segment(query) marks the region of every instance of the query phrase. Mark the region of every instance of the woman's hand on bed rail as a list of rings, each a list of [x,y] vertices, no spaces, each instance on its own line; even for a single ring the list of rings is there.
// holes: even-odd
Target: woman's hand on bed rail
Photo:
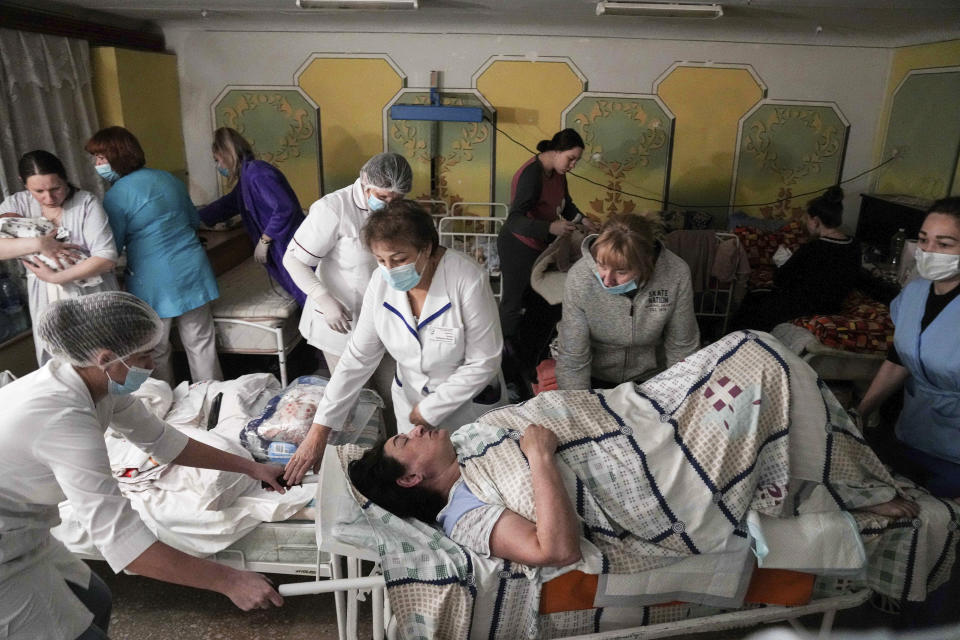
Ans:
[[[237,607],[244,611],[249,611],[255,609],[268,609],[272,606],[283,606],[283,599],[275,589],[272,582],[266,577],[259,573],[238,570],[236,575],[224,592]]]
[[[251,476],[260,481],[263,488],[276,491],[281,494],[285,493],[285,489],[288,485],[283,478],[285,471],[285,467],[279,465],[269,464],[257,464],[257,467]]]

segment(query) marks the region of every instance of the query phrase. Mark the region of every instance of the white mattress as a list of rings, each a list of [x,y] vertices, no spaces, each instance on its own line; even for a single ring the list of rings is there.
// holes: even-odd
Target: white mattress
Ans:
[[[299,319],[299,307],[277,283],[271,281],[265,269],[251,257],[239,265],[219,276],[217,280],[221,296],[211,304],[216,327],[218,351],[229,353],[277,353],[277,340],[273,328],[281,328],[284,350],[289,351],[301,338],[298,327]],[[263,328],[230,322],[230,320],[237,320],[263,326]]]

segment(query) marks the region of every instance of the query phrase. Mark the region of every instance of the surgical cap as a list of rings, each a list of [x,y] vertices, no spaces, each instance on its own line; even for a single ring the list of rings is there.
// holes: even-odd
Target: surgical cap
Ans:
[[[132,294],[116,291],[108,291],[74,298],[64,299],[52,303],[41,313],[34,330],[41,345],[53,356],[67,361],[76,366],[97,366],[97,357],[102,350],[108,350],[120,359],[155,347],[162,335],[162,321],[149,305]]]
[[[362,182],[367,185],[401,194],[406,194],[412,189],[412,170],[407,160],[401,155],[394,153],[381,153],[369,159],[362,167],[360,173]]]

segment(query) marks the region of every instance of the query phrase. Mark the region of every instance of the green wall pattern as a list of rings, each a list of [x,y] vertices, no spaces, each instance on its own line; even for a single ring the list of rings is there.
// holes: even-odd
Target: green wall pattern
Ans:
[[[895,154],[897,158],[881,170],[875,188],[875,192],[887,194],[904,194],[929,199],[939,199],[949,194],[954,180],[960,145],[960,68],[912,71],[897,89],[891,111],[882,158],[889,158]]]
[[[451,208],[456,202],[484,202],[493,200],[494,141],[490,122],[435,122],[390,119],[388,110],[385,115],[388,137],[387,150],[403,155],[410,163],[414,173],[414,182],[410,197],[414,199],[444,200]],[[450,106],[483,106],[482,102],[472,93],[444,92],[440,103]],[[429,92],[405,92],[395,104],[429,104]],[[434,182],[431,186],[431,168]],[[489,215],[486,210],[481,215]]]
[[[840,180],[849,127],[839,110],[832,104],[765,101],[749,112],[740,122],[731,207],[762,218],[790,219],[799,217],[805,210],[806,202],[816,194],[800,195],[811,191],[818,192]]]
[[[660,209],[667,195],[674,117],[655,98],[647,96],[601,95],[592,94],[581,97],[565,111],[564,127],[575,128],[585,141],[584,156],[574,172],[601,184],[607,188],[590,186],[592,197],[580,204],[581,209],[590,214],[605,218],[608,214]],[[625,195],[623,191],[645,197]],[[578,182],[575,177],[569,182]]]
[[[319,116],[317,108],[297,89],[262,88],[227,89],[214,104],[214,127],[233,127],[249,141],[257,158],[275,165],[287,178],[305,209],[320,196],[322,182],[320,163]],[[221,193],[230,188],[226,180],[220,179]]]

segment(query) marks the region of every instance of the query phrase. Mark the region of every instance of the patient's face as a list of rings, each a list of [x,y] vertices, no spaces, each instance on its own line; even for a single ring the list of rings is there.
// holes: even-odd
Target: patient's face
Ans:
[[[450,438],[450,431],[435,429],[426,429],[419,425],[406,434],[400,434],[389,439],[385,446],[385,453],[399,462],[405,467],[408,473],[432,476],[434,472],[446,469],[456,457]]]

